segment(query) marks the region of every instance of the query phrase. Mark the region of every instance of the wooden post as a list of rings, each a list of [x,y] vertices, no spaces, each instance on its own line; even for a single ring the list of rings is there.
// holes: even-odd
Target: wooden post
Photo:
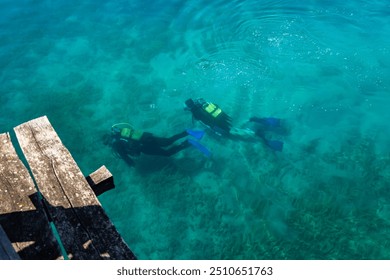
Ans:
[[[65,249],[70,259],[135,259],[135,257],[106,214],[101,205],[70,153],[62,143],[46,116],[44,116],[15,127],[14,129],[22,150],[27,160],[38,187],[48,204],[48,210],[57,229]]]
[[[111,189],[115,188],[113,177],[110,171],[103,165],[97,170],[86,177],[87,182],[88,182],[95,194],[97,196]]]

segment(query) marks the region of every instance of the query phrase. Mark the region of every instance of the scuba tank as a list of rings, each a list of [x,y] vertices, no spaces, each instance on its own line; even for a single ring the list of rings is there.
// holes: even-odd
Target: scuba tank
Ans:
[[[143,134],[143,132],[139,130],[135,130],[131,124],[127,123],[119,123],[113,125],[111,129],[111,134],[113,138],[113,145],[118,145],[118,148],[124,148],[128,154],[132,156],[140,156],[139,146],[140,148],[140,140]]]
[[[188,109],[192,112],[194,118],[200,121],[212,129],[219,134],[224,134],[229,132],[232,126],[231,121],[231,117],[224,112],[219,106],[213,103],[205,101],[202,97],[194,100],[190,99],[186,100],[185,105],[186,103]]]

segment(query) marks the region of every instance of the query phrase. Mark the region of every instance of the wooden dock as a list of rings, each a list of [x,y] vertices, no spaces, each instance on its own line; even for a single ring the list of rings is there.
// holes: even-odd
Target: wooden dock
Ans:
[[[83,260],[116,259],[124,260],[137,258],[122,238],[98,201],[97,196],[108,189],[113,188],[113,179],[111,174],[104,166],[86,178],[82,173],[68,150],[63,144],[46,116],[42,116],[13,128],[23,154],[28,164],[28,170],[19,157],[12,143],[9,133],[0,134],[0,259],[78,259]],[[15,255],[9,249],[14,248]]]

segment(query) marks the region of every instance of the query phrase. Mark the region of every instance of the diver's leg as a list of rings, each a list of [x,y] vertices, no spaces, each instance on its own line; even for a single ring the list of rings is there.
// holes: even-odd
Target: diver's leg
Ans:
[[[282,126],[281,125],[281,119],[272,117],[262,118],[255,117],[251,117],[249,121],[252,122],[258,123],[266,127],[273,128]]]
[[[181,143],[181,144],[173,146],[168,149],[165,150],[167,156],[171,156],[189,147],[190,145],[190,143],[186,141],[185,141]]]
[[[168,157],[179,152],[184,149],[190,146],[190,144],[186,141],[184,141],[184,142],[178,145],[173,146],[167,149],[164,149],[159,146],[155,146],[147,145],[142,146],[142,153],[146,154],[151,155],[165,156]]]
[[[165,147],[163,146],[168,146],[172,144],[176,141],[189,135],[188,134],[185,130],[184,132],[179,133],[172,136],[168,138],[164,137],[159,137],[153,136],[153,142],[154,142],[156,146]]]

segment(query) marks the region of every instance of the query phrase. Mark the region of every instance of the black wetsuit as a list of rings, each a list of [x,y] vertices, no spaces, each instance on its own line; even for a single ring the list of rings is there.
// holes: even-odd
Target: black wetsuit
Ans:
[[[139,140],[126,140],[118,138],[114,141],[113,145],[118,154],[128,163],[132,163],[131,156],[139,156],[141,153],[149,155],[155,155],[168,157],[186,148],[190,145],[187,141],[183,141],[182,143],[168,147],[178,140],[187,136],[189,134],[185,131],[167,138],[154,136],[153,134],[148,132],[144,132]]]
[[[139,148],[140,152],[146,154],[151,155],[170,156],[177,153],[182,150],[189,146],[187,141],[182,142],[181,144],[172,146],[166,149],[162,148],[172,145],[176,141],[189,135],[186,131],[185,131],[178,134],[172,136],[168,138],[154,136],[152,133],[144,132],[139,142]]]

